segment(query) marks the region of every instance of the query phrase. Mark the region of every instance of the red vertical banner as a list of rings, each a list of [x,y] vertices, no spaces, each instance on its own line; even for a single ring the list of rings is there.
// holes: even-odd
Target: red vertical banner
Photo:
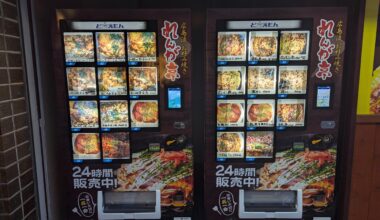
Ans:
[[[176,41],[179,37],[178,32],[178,23],[176,22],[172,22],[165,20],[164,25],[161,29],[161,34],[162,36],[165,40],[164,48],[165,48],[164,56],[166,64],[165,66],[165,70],[164,77],[169,80],[173,81],[173,82],[177,80],[181,77],[179,73],[179,66],[176,62],[176,60],[181,50],[181,46],[177,45]]]

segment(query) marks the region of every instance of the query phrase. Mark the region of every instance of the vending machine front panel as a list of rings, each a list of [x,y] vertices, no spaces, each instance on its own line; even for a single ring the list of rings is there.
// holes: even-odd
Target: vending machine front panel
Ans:
[[[193,159],[191,105],[191,37],[190,10],[176,10],[57,10],[57,20],[53,35],[55,79],[57,91],[57,119],[60,133],[57,144],[62,150],[60,168],[65,179],[67,195],[65,202],[69,219],[135,219],[149,219],[170,218],[178,216],[193,217]]]
[[[206,145],[204,153],[205,190],[205,211],[207,219],[256,218],[283,218],[312,219],[316,217],[336,218],[337,187],[336,180],[339,174],[337,167],[340,147],[338,143],[342,92],[342,83],[346,29],[346,11],[341,8],[307,8],[297,9],[285,8],[263,9],[250,9],[208,9],[206,49],[207,64],[206,69],[206,126],[205,131]],[[259,205],[252,195],[251,199],[253,203],[248,202],[240,195],[256,194],[251,191],[266,193],[271,192],[286,193],[290,191],[300,191],[298,202],[302,203],[295,212],[280,212],[275,201],[278,197],[270,197],[274,203],[262,212],[257,212]],[[260,200],[260,205],[269,206],[264,201]]]

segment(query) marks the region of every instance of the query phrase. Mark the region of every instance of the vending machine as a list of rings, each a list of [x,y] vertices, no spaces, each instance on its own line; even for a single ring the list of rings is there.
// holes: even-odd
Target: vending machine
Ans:
[[[62,178],[62,184],[66,194],[64,206],[69,219],[164,219],[182,216],[191,217],[193,213],[193,158],[191,104],[191,47],[190,10],[57,10],[53,35],[55,83],[57,94],[57,116],[59,134],[56,147],[60,149],[61,157],[58,161]]]
[[[340,125],[340,113],[344,110],[340,105],[342,97],[342,86],[346,30],[346,10],[341,8],[303,8],[295,9],[284,8],[264,9],[210,9],[207,14],[206,61],[206,114],[204,160],[205,182],[204,186],[205,214],[207,219],[337,219],[336,211],[339,195],[339,168],[336,162],[340,160],[340,149],[346,147],[339,145]]]

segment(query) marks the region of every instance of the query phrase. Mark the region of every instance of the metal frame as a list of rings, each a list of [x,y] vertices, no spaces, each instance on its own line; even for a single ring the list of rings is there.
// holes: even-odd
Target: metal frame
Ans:
[[[22,38],[24,57],[24,69],[26,77],[27,97],[31,127],[33,149],[35,172],[35,180],[37,183],[35,187],[37,191],[36,195],[38,202],[38,212],[41,219],[47,219],[46,200],[47,200],[46,195],[45,179],[44,177],[45,173],[41,134],[41,120],[38,103],[39,98],[35,82],[39,80],[35,76],[37,67],[34,61],[33,44],[33,33],[31,25],[29,24],[30,18],[29,14],[28,1],[20,1],[18,2],[20,13],[20,18],[22,30]]]

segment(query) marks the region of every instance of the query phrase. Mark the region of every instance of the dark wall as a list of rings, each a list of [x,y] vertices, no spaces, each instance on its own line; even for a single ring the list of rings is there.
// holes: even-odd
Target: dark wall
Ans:
[[[4,220],[19,219],[36,219],[37,213],[36,209],[35,190],[36,183],[33,179],[33,163],[32,142],[30,132],[31,131],[26,92],[26,81],[24,76],[22,43],[21,30],[20,32],[21,25],[17,1],[13,0],[0,1],[0,219]]]

